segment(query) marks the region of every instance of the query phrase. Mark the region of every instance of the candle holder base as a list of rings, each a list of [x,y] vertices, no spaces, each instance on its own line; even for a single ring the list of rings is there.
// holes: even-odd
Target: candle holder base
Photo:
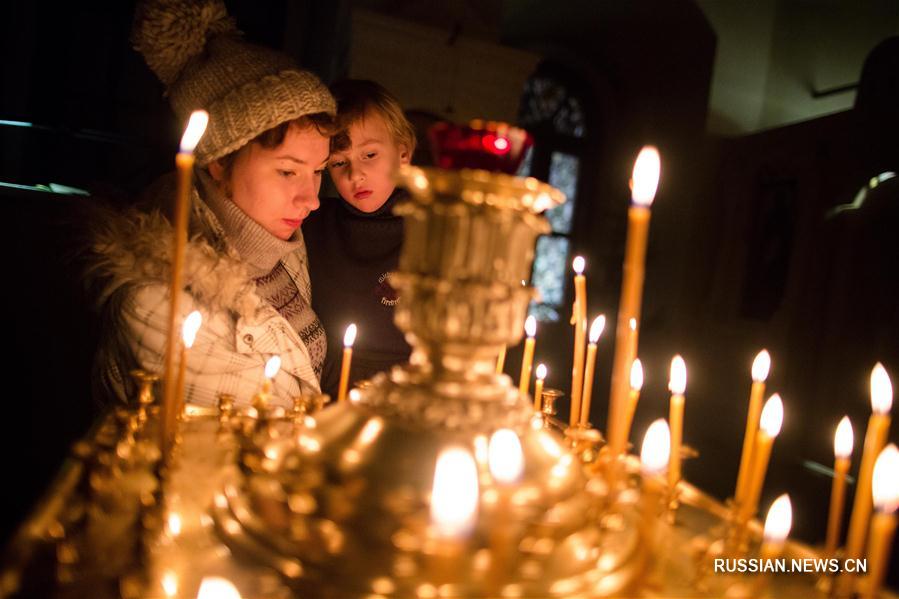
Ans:
[[[595,463],[599,457],[600,451],[606,442],[598,429],[593,429],[589,424],[566,428],[564,432],[565,437],[572,452],[580,459],[582,463],[589,465]]]
[[[678,480],[675,484],[669,486],[666,501],[665,520],[670,525],[675,525],[677,522],[677,513],[680,506],[681,484],[683,480]]]

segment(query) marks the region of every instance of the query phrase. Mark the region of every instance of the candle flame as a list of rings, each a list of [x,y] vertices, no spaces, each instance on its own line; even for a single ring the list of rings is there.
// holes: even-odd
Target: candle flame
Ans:
[[[539,363],[536,369],[536,378],[542,380],[546,379],[547,373],[547,368],[544,363]]]
[[[685,363],[683,359],[680,355],[676,355],[672,360],[670,368],[669,391],[676,395],[683,395],[685,391],[687,378],[687,372]]]
[[[643,146],[635,162],[632,177],[632,199],[635,204],[648,207],[652,204],[657,190],[660,174],[660,158],[658,150],[653,146]]]
[[[161,585],[166,596],[167,597],[176,597],[178,590],[178,578],[176,573],[171,570],[165,570],[161,579]]]
[[[196,599],[241,599],[241,595],[233,583],[226,579],[221,577],[208,576],[202,579]]]
[[[632,390],[637,391],[641,390],[644,382],[644,375],[641,361],[637,357],[634,361],[631,368],[630,377],[630,386]]]
[[[358,439],[359,443],[365,446],[369,445],[375,441],[382,431],[385,423],[381,417],[374,417],[365,424],[361,430]]]
[[[751,371],[752,373],[752,378],[754,382],[764,382],[767,378],[770,370],[771,362],[770,354],[764,349],[758,353],[753,362]]]
[[[276,355],[271,357],[266,363],[264,370],[264,374],[266,379],[272,379],[277,373],[281,367],[281,357]]]
[[[180,152],[185,153],[192,153],[205,132],[208,122],[209,116],[207,112],[203,110],[197,110],[191,114],[180,143]]]
[[[182,530],[182,521],[181,517],[179,513],[174,511],[169,513],[167,520],[167,527],[170,533],[173,537],[179,536]]]
[[[783,404],[779,394],[774,393],[766,402],[762,410],[760,418],[760,427],[772,438],[776,437],[780,432],[783,420]]]
[[[854,443],[854,436],[851,422],[848,416],[844,416],[840,421],[836,430],[834,441],[834,452],[836,458],[849,458],[852,452]]]
[[[357,334],[357,327],[355,323],[352,323],[346,328],[344,338],[344,348],[351,348],[355,341]]]
[[[642,472],[647,475],[661,474],[668,466],[670,454],[670,429],[665,419],[657,419],[648,428],[643,441],[640,455]]]
[[[536,333],[537,324],[536,319],[533,315],[527,317],[524,327],[527,337],[531,338],[535,337]]]
[[[600,315],[594,319],[591,325],[589,333],[589,343],[596,344],[604,330],[606,320],[604,315]]]
[[[473,457],[469,451],[458,447],[443,450],[437,458],[432,491],[430,511],[432,521],[441,535],[453,537],[467,533],[473,525],[479,501],[478,475],[477,468]]]
[[[891,411],[893,391],[890,378],[882,364],[879,361],[872,370],[870,378],[870,387],[872,411],[881,415],[886,415]]]
[[[539,213],[544,211],[549,208],[554,204],[550,195],[546,193],[539,193],[536,197],[532,206],[534,211]]]
[[[498,429],[490,438],[488,454],[489,468],[492,476],[497,482],[507,484],[513,483],[519,479],[523,470],[523,456],[522,447],[518,435],[510,429]]]
[[[872,485],[873,503],[878,510],[885,513],[894,513],[899,505],[899,452],[895,444],[890,444],[883,449],[875,462]]]
[[[185,319],[182,328],[182,338],[184,346],[188,349],[192,348],[196,338],[199,329],[202,323],[202,316],[200,312],[195,310],[190,313]]]
[[[477,463],[486,466],[489,464],[489,443],[486,435],[480,434],[473,439],[474,451],[474,455]]]
[[[585,267],[585,259],[581,256],[576,256],[573,260],[572,267],[576,274],[579,275],[583,274]]]
[[[792,506],[788,494],[781,494],[772,504],[767,514],[764,527],[764,539],[769,542],[781,543],[786,539],[790,532],[792,525]]]

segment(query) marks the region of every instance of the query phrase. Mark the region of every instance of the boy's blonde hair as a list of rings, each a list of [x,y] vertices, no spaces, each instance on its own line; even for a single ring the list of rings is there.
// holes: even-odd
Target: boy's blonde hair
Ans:
[[[337,123],[339,131],[331,139],[331,152],[343,151],[350,146],[349,127],[372,113],[379,115],[383,120],[396,145],[404,145],[411,158],[416,146],[416,137],[414,128],[406,117],[397,99],[379,84],[369,80],[347,79],[336,83],[330,88],[337,101]]]

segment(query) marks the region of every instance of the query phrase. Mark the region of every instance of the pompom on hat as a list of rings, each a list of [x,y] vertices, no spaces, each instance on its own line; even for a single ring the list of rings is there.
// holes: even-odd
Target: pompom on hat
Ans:
[[[198,165],[203,166],[240,148],[260,134],[282,123],[316,113],[336,114],[336,105],[329,91],[314,74],[298,69],[293,60],[285,54],[245,42],[221,0],[147,0],[139,5],[132,34],[134,47],[166,87],[166,94],[177,117],[186,122],[192,110],[205,109],[210,115],[209,125],[195,152]]]

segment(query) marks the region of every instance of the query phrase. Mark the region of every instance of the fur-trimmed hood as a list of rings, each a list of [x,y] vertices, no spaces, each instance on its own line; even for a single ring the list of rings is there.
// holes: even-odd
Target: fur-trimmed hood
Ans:
[[[173,227],[159,209],[146,210],[130,208],[122,212],[100,207],[99,214],[92,215],[90,226],[90,255],[87,260],[86,276],[91,288],[95,307],[101,311],[113,296],[130,293],[147,284],[170,284],[171,272]],[[193,192],[190,238],[185,249],[183,285],[198,302],[212,311],[226,310],[244,318],[251,318],[261,301],[246,266],[228,245],[220,225],[194,188]],[[174,197],[174,191],[168,192],[168,183],[154,189],[158,197]]]
[[[266,356],[280,355],[283,366],[273,383],[282,400],[301,392],[319,392],[319,384],[308,349],[299,332],[258,292],[250,268],[229,243],[221,224],[195,187],[192,192],[192,208],[183,274],[184,291],[190,296],[190,304],[202,311],[204,322],[200,337],[192,352],[204,366],[188,373],[192,400],[213,404],[219,393],[229,393],[248,399],[258,390],[259,375]],[[146,209],[131,208],[121,211],[96,206],[86,221],[84,251],[85,285],[99,317],[101,332],[95,367],[95,395],[99,398],[117,397],[130,400],[137,392],[127,373],[138,367],[158,372],[162,366],[168,334],[168,315],[173,227],[159,206],[170,204],[175,192],[172,178],[167,178],[148,189]],[[310,291],[304,244],[300,243],[280,260],[303,298],[308,302]]]

